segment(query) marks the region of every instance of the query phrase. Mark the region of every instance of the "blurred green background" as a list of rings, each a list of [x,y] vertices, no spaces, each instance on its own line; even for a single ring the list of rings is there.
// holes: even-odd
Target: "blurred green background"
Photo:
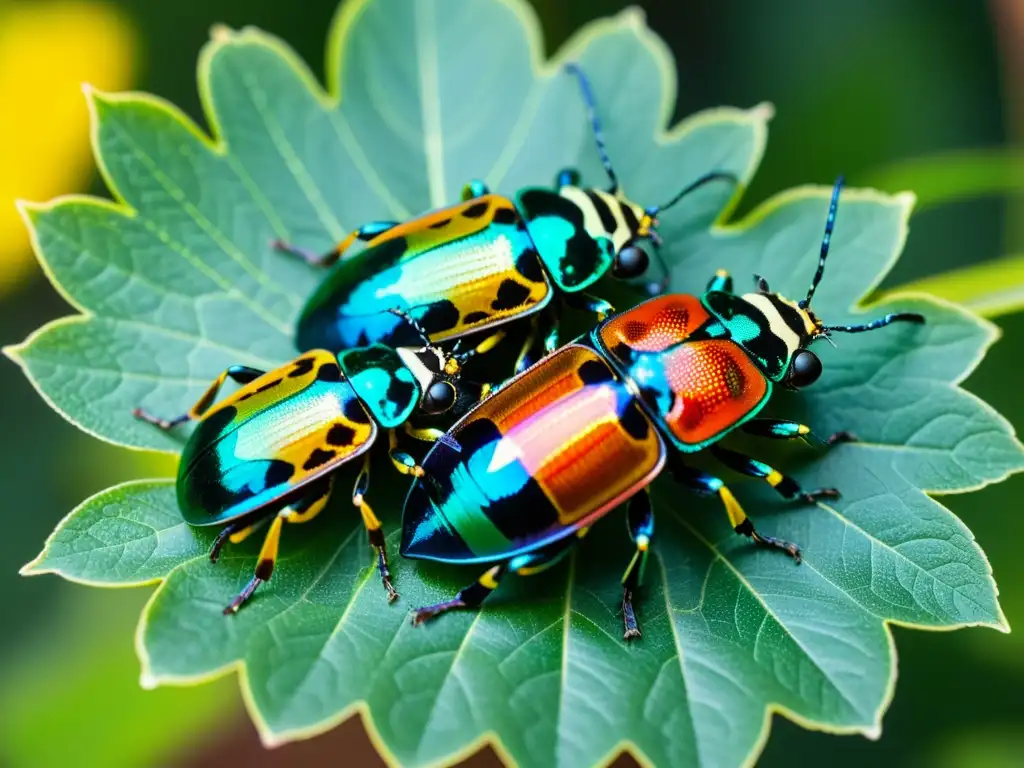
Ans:
[[[675,52],[679,73],[677,117],[718,104],[749,106],[768,99],[777,106],[765,161],[743,204],[745,209],[784,187],[809,182],[828,184],[842,171],[851,184],[917,190],[924,206],[914,217],[907,251],[883,288],[1024,251],[1024,1],[966,2],[962,0],[726,0],[645,0],[648,20]],[[380,764],[356,720],[308,743],[264,752],[247,720],[233,679],[196,689],[140,690],[132,639],[136,617],[148,590],[104,591],[75,586],[54,577],[21,579],[16,570],[35,555],[58,520],[86,496],[124,478],[171,473],[171,460],[114,449],[79,432],[48,409],[15,366],[3,360],[0,371],[4,440],[0,442],[0,483],[5,499],[0,551],[0,587],[9,619],[0,639],[0,765],[211,766],[244,761],[249,766],[348,764]],[[279,0],[25,0],[0,2],[0,287],[0,344],[16,342],[46,321],[71,312],[37,267],[12,201],[90,190],[101,194],[89,153],[87,113],[79,88],[84,80],[106,90],[148,90],[173,101],[201,123],[194,63],[213,23],[254,24],[281,36],[322,73],[326,30],[336,8],[335,0],[302,0],[302,12]],[[761,764],[769,766],[827,760],[835,767],[882,759],[887,765],[996,766],[1019,764],[1024,748],[1024,637],[979,629],[943,634],[894,629],[900,658],[897,692],[879,741],[810,733],[777,719]],[[1011,626],[1024,621],[1024,560],[1015,550],[1024,542],[1023,477],[981,491],[943,500],[969,525],[990,557]],[[1017,424],[1024,423],[1019,353],[1024,343],[1024,313],[998,316],[1004,336],[966,385]],[[621,10],[623,0],[531,0],[541,16],[550,54],[584,21]],[[1022,271],[1010,259],[990,279],[998,288]],[[487,751],[469,762],[498,764]]]

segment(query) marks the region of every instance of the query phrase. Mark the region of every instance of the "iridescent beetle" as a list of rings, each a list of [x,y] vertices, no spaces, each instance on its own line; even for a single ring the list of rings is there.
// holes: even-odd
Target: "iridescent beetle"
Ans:
[[[557,175],[557,189],[529,188],[519,191],[514,201],[489,192],[482,182],[474,181],[464,187],[461,204],[424,214],[406,222],[376,221],[361,226],[322,257],[279,241],[274,246],[299,256],[315,266],[335,266],[308,301],[298,320],[297,347],[343,349],[377,342],[392,346],[410,344],[409,329],[384,310],[397,306],[417,319],[436,343],[484,332],[494,336],[493,346],[503,334],[497,327],[516,320],[530,324],[516,367],[517,373],[557,346],[558,304],[565,303],[604,316],[612,310],[607,302],[585,291],[608,271],[622,279],[639,278],[646,273],[650,259],[641,244],[648,241],[658,253],[657,215],[695,189],[716,178],[738,182],[732,173],[710,173],[696,180],[664,205],[646,209],[624,198],[607,155],[590,87],[582,71],[570,64],[568,70],[578,77],[600,155],[611,184],[607,191],[579,187],[579,174],[567,169]],[[354,257],[338,261],[357,238],[368,246]],[[661,293],[666,283],[648,283],[650,294]]]
[[[863,332],[899,321],[924,323],[922,315],[898,312],[859,326],[825,326],[808,307],[824,271],[842,178],[834,188],[817,270],[806,297],[798,303],[772,292],[760,277],[755,292],[738,297],[726,272],[716,274],[703,297],[669,294],[651,299],[598,325],[596,329],[550,355],[474,408],[432,446],[423,463],[424,476],[415,481],[405,502],[401,555],[453,563],[490,563],[490,569],[451,600],[417,610],[414,624],[451,609],[478,606],[507,572],[530,573],[551,565],[604,514],[629,498],[628,526],[637,550],[624,574],[622,604],[626,639],[639,636],[631,596],[640,582],[655,524],[647,486],[667,465],[675,480],[697,493],[718,495],[736,532],[801,560],[797,545],[758,533],[727,486],[718,477],[686,465],[684,456],[705,448],[733,470],[766,481],[786,499],[814,500],[838,496],[834,488],[808,491],[770,466],[717,444],[732,429],[776,439],[808,438],[811,429],[797,422],[756,417],[776,385],[796,390],[814,383],[823,367],[808,345],[834,332]],[[840,432],[825,443],[852,438]]]
[[[336,354],[322,350],[312,350],[270,373],[245,366],[232,366],[222,373],[186,414],[167,420],[136,409],[134,415],[167,431],[189,420],[200,420],[183,449],[177,476],[177,500],[185,521],[194,526],[224,525],[209,554],[214,563],[225,541],[240,542],[265,523],[270,522],[252,579],[223,612],[234,614],[273,573],[283,522],[304,523],[317,515],[330,497],[335,471],[360,456],[364,459],[353,489],[352,503],[359,509],[377,555],[377,567],[390,602],[398,596],[391,583],[383,531],[366,498],[369,485],[370,453],[379,428],[389,430],[391,460],[399,472],[417,477],[423,471],[409,453],[402,449],[399,428],[408,436],[429,441],[444,433],[437,429],[413,427],[416,418],[464,411],[477,399],[460,382],[461,364],[477,350],[447,353],[432,345],[412,319],[404,317],[422,337],[422,348],[373,345]],[[219,390],[228,378],[244,386],[214,405]]]

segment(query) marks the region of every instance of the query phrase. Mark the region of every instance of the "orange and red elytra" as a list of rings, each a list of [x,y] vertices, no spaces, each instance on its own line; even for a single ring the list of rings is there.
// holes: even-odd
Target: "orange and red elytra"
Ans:
[[[631,598],[642,576],[654,530],[654,516],[647,485],[666,468],[680,485],[701,494],[718,496],[735,531],[800,561],[800,549],[793,543],[759,533],[725,483],[715,475],[689,465],[685,457],[704,449],[736,472],[768,482],[783,498],[808,502],[839,496],[834,488],[807,490],[769,465],[719,445],[720,440],[735,429],[766,438],[794,439],[811,437],[811,428],[798,422],[757,417],[777,385],[795,390],[815,383],[823,367],[808,346],[834,332],[865,332],[897,322],[923,323],[925,318],[915,313],[890,314],[864,325],[826,326],[809,307],[824,270],[842,182],[835,184],[816,274],[806,297],[797,303],[771,291],[761,277],[754,293],[734,295],[730,276],[719,271],[701,297],[673,294],[653,298],[606,321],[518,376],[463,417],[429,451],[405,502],[401,552],[405,557],[489,565],[482,576],[450,600],[417,610],[415,624],[452,609],[478,607],[507,572],[531,573],[555,563],[605,513],[628,499],[628,524],[636,551],[623,576],[622,610],[626,640],[640,635]],[[853,439],[848,433],[837,433],[823,443]]]
[[[455,608],[478,607],[507,572],[530,574],[552,565],[608,511],[625,501],[635,553],[622,578],[625,639],[640,636],[632,601],[647,562],[655,522],[647,486],[666,469],[682,487],[719,498],[735,531],[801,561],[796,544],[758,532],[724,481],[687,463],[686,456],[704,450],[740,474],[764,480],[785,498],[807,502],[839,496],[835,489],[803,490],[796,481],[763,462],[724,447],[719,440],[735,430],[774,439],[808,439],[813,432],[799,422],[758,417],[776,386],[797,390],[817,381],[823,366],[808,346],[834,332],[860,333],[898,322],[924,323],[919,313],[893,313],[863,325],[825,326],[810,307],[828,255],[843,179],[834,186],[817,268],[806,296],[796,303],[775,292],[757,275],[753,292],[737,296],[727,273],[718,271],[702,296],[662,293],[667,282],[647,286],[654,297],[621,314],[583,290],[607,272],[629,279],[645,274],[649,258],[640,241],[659,245],[656,214],[708,181],[736,178],[729,173],[707,173],[663,206],[643,209],[623,197],[607,155],[588,82],[579,68],[569,66],[580,82],[600,155],[612,184],[609,191],[580,188],[574,171],[559,173],[557,190],[527,189],[510,202],[475,182],[466,186],[463,203],[404,222],[375,222],[361,227],[323,259],[282,245],[316,263],[335,263],[357,238],[369,247],[338,264],[310,299],[299,321],[298,343],[307,353],[270,374],[236,365],[224,372],[186,415],[169,421],[137,411],[137,415],[165,429],[192,418],[201,421],[185,448],[178,480],[179,504],[187,521],[196,525],[226,524],[210,555],[214,561],[224,540],[239,541],[264,523],[271,522],[253,578],[224,612],[234,613],[273,572],[282,522],[303,522],[318,514],[330,493],[334,469],[367,452],[381,426],[390,432],[392,463],[414,479],[404,507],[401,553],[408,558],[489,565],[484,574],[450,600],[415,611],[414,624]],[[494,327],[529,317],[532,324],[511,379],[495,388],[462,386],[460,365],[466,357],[491,350],[504,335]],[[377,552],[377,566],[390,599],[394,598],[380,524],[366,501],[369,464],[364,464],[352,493]],[[596,328],[557,350],[557,302],[592,310],[601,318]],[[400,445],[398,431],[434,443],[421,465]],[[227,377],[245,386],[213,407],[213,401]],[[447,430],[412,427],[419,417],[440,414]],[[822,443],[853,439],[848,433],[836,433]],[[471,339],[474,349],[459,355],[458,346]]]

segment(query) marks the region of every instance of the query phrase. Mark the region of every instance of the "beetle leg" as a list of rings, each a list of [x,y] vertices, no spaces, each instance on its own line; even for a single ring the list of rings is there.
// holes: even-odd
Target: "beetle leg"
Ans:
[[[542,358],[558,347],[559,327],[557,314],[550,305],[541,312],[534,316],[530,329],[516,362],[515,374],[518,374],[532,366]],[[538,340],[542,341],[539,346]]]
[[[467,201],[489,194],[489,189],[483,181],[478,179],[474,179],[463,186],[461,193],[461,201]]]
[[[559,344],[559,329],[556,323],[546,336],[544,340],[544,344],[545,354],[550,354],[558,348]]]
[[[459,591],[453,599],[418,609],[414,613],[412,619],[412,625],[418,625],[438,615],[455,609],[479,607],[483,601],[488,596],[495,590],[508,569],[508,564],[502,563],[490,568],[473,583]]]
[[[422,468],[410,454],[400,448],[398,433],[396,429],[389,429],[389,457],[396,470],[402,474],[417,477],[422,477],[424,473]]]
[[[259,585],[269,580],[272,575],[277,556],[281,530],[284,519],[283,514],[279,513],[273,519],[262,546],[253,576],[243,589],[223,611],[223,615],[229,615],[237,612],[251,597]]]
[[[756,530],[739,503],[722,480],[710,474],[676,462],[672,470],[674,479],[700,495],[717,495],[723,504],[731,525],[737,533],[748,537],[758,544],[779,549],[787,553],[799,564],[801,560],[800,549],[796,544],[777,538],[760,534]]]
[[[795,480],[782,474],[764,463],[739,453],[717,445],[712,445],[710,451],[720,461],[739,473],[756,478],[763,479],[785,499],[789,500],[800,499],[808,503],[814,503],[821,499],[837,499],[840,495],[837,489],[827,488],[805,491]]]
[[[262,376],[265,372],[254,368],[239,365],[229,367],[218,376],[206,391],[186,413],[171,419],[165,419],[151,414],[141,408],[135,408],[132,413],[137,418],[154,425],[165,431],[190,420],[198,420],[212,405],[221,387],[228,377],[240,384],[246,384]]]
[[[273,516],[270,527],[264,539],[253,576],[243,589],[223,611],[224,615],[234,614],[249,600],[259,585],[270,580],[278,554],[282,526],[284,522],[295,523],[305,522],[316,516],[324,507],[329,497],[332,484],[331,478],[323,482],[317,482],[311,485],[310,490],[299,502],[288,506]],[[231,537],[234,543],[236,535],[243,538],[265,521],[259,521],[258,523],[242,528]]]
[[[654,517],[648,488],[644,488],[630,499],[628,510],[628,527],[630,535],[636,546],[636,550],[622,578],[623,590],[622,606],[624,623],[624,639],[628,640],[640,637],[641,633],[637,624],[632,603],[633,594],[641,584],[648,557],[650,541],[654,530]]]
[[[408,422],[403,423],[403,430],[412,438],[426,442],[436,442],[441,436],[445,434],[444,430],[436,428],[417,428]]]
[[[615,313],[615,309],[611,304],[604,300],[584,292],[570,293],[565,294],[566,303],[570,306],[577,309],[594,313],[597,317],[598,321],[602,321]]]
[[[854,442],[858,439],[851,433],[846,431],[836,432],[827,438],[823,439],[815,435],[809,427],[794,421],[765,418],[755,418],[743,424],[740,428],[744,432],[760,437],[775,439],[801,439],[809,443],[808,438],[812,438],[822,445],[832,445],[845,442]]]
[[[388,603],[392,602],[400,596],[392,585],[387,556],[385,539],[380,522],[365,498],[369,483],[370,458],[368,453],[354,485],[352,500],[353,505],[360,511],[364,525],[367,530],[370,543],[377,552],[377,565],[379,574],[387,594]]]
[[[452,351],[453,356],[458,362],[461,365],[465,364],[467,360],[478,355],[482,355],[491,351],[503,341],[506,335],[505,331],[500,329],[483,338],[476,346],[465,352],[458,352],[459,343],[458,341]]]
[[[210,550],[209,557],[211,563],[216,563],[224,544],[229,541],[233,544],[239,544],[255,531],[268,522],[269,518],[262,518],[248,524],[244,524],[244,520],[235,521],[228,525],[219,533]]]
[[[535,362],[533,351],[538,334],[539,322],[539,318],[536,313],[529,318],[529,326],[519,352],[515,363],[513,377],[517,375],[528,368]],[[502,388],[512,377],[509,377],[498,385],[495,390]]]
[[[353,231],[331,250],[321,255],[279,239],[272,241],[272,247],[276,250],[298,257],[314,267],[330,267],[340,259],[351,245],[357,240],[368,242],[399,224],[399,222],[385,220],[370,222]]]
[[[518,556],[509,561],[492,566],[473,583],[459,591],[453,599],[415,610],[412,619],[413,625],[418,625],[440,614],[455,609],[478,608],[487,597],[496,589],[504,575],[510,571],[518,575],[528,576],[544,571],[558,562],[568,551],[577,538],[585,534],[587,529],[583,529],[574,537],[568,537],[542,550]]]
[[[716,291],[733,292],[733,282],[729,272],[723,269],[718,269],[713,277],[709,282],[705,291]]]

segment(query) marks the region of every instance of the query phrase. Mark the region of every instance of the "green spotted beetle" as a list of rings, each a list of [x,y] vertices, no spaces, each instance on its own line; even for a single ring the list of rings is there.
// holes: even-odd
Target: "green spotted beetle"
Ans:
[[[366,499],[369,483],[369,451],[381,428],[389,431],[391,461],[400,473],[419,477],[423,470],[403,447],[398,428],[408,437],[431,441],[442,434],[438,428],[414,426],[419,417],[456,416],[479,398],[461,379],[462,363],[479,350],[445,352],[432,344],[413,319],[396,312],[420,337],[423,347],[391,347],[378,344],[337,353],[313,349],[269,373],[245,366],[231,366],[218,377],[187,413],[172,419],[157,417],[137,408],[134,415],[166,431],[192,419],[200,422],[184,446],[177,474],[177,500],[185,521],[194,526],[224,525],[209,554],[214,563],[227,539],[237,544],[266,523],[270,523],[252,578],[223,612],[234,614],[273,573],[283,522],[300,523],[313,519],[328,502],[336,470],[361,456],[363,463],[352,492],[352,504],[359,509],[377,558],[377,567],[390,602],[399,596],[392,586],[382,526]],[[220,389],[228,378],[244,386],[214,404]]]
[[[567,169],[557,175],[557,189],[534,187],[520,190],[513,200],[489,192],[482,182],[472,182],[464,187],[461,204],[427,213],[405,222],[377,221],[360,226],[324,256],[278,241],[276,248],[300,256],[313,265],[334,267],[302,308],[296,338],[299,349],[322,348],[339,350],[378,342],[393,346],[411,343],[410,329],[385,310],[397,306],[417,319],[435,343],[479,333],[493,337],[492,347],[504,334],[498,326],[520,321],[529,325],[514,371],[520,372],[557,346],[559,309],[563,303],[605,317],[612,309],[609,303],[585,291],[607,273],[622,279],[639,279],[648,272],[649,258],[644,243],[657,255],[661,240],[657,234],[658,214],[708,182],[723,179],[738,183],[733,173],[708,173],[687,186],[665,205],[643,208],[624,197],[608,156],[590,85],[580,68],[569,64],[567,69],[578,78],[597,146],[611,185],[607,190],[579,187],[579,173]],[[366,248],[350,258],[341,258],[356,240],[365,241]],[[655,295],[667,288],[667,268],[664,281],[647,283],[648,292]]]

